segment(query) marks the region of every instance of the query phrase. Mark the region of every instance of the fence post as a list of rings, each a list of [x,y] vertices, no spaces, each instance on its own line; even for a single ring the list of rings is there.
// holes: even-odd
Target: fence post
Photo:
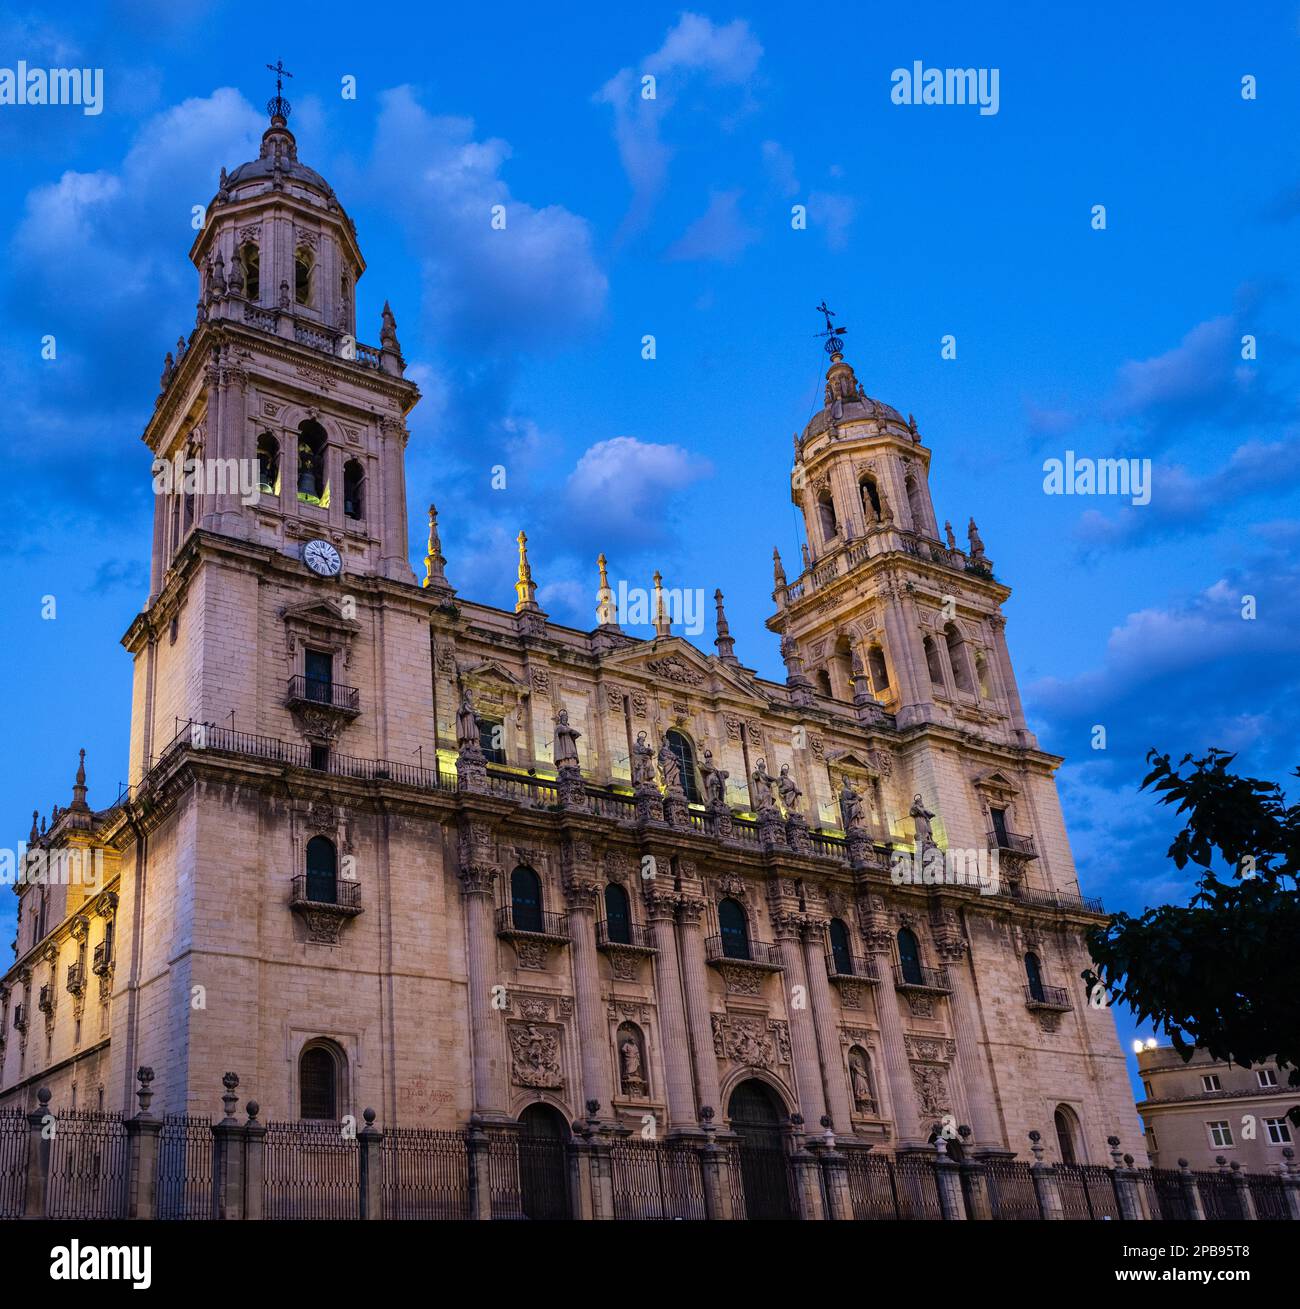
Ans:
[[[244,1129],[234,1116],[237,1099],[235,1091],[239,1084],[238,1075],[232,1072],[223,1074],[225,1119],[213,1125],[213,1180],[217,1204],[217,1218],[223,1220],[237,1220],[243,1217],[244,1185]]]
[[[482,1119],[476,1114],[471,1116],[466,1136],[469,1189],[469,1217],[476,1220],[491,1220],[490,1160],[490,1142],[482,1126]]]
[[[47,1126],[54,1127],[54,1121],[48,1110],[51,1094],[49,1087],[39,1087],[37,1094],[39,1109],[26,1116],[29,1126],[28,1149],[28,1162],[24,1208],[24,1218],[44,1218],[47,1211],[52,1134],[46,1130]]]
[[[828,1129],[825,1146],[819,1151],[818,1157],[821,1167],[827,1219],[839,1221],[852,1220],[854,1216],[851,1193],[849,1185],[847,1160],[843,1152],[837,1149],[834,1137]]]
[[[992,1211],[987,1182],[987,1171],[984,1161],[971,1157],[969,1141],[973,1129],[964,1125],[957,1128],[963,1146],[962,1157],[959,1166],[967,1215],[970,1220],[992,1220]]]
[[[1120,1139],[1116,1136],[1109,1136],[1108,1143],[1113,1162],[1112,1178],[1121,1220],[1142,1220],[1144,1216],[1137,1183],[1137,1173],[1131,1168],[1132,1156],[1122,1156],[1120,1150]]]
[[[715,1138],[716,1127],[713,1121],[716,1112],[712,1106],[703,1106],[700,1111],[700,1124],[705,1137],[697,1152],[701,1174],[706,1219],[726,1221],[735,1219],[731,1200],[730,1160],[726,1151],[717,1145]]]
[[[141,1066],[137,1071],[139,1112],[124,1123],[128,1145],[128,1217],[134,1219],[153,1219],[156,1215],[156,1195],[158,1152],[162,1123],[149,1111],[153,1092],[149,1089],[155,1073],[151,1067]]]
[[[1257,1220],[1258,1216],[1247,1177],[1238,1161],[1234,1160],[1231,1164],[1229,1174],[1231,1181],[1235,1188],[1241,1215],[1245,1220]],[[1222,1155],[1215,1160],[1220,1166],[1220,1172],[1225,1171],[1223,1166],[1225,1161]]]
[[[1055,1169],[1043,1162],[1043,1150],[1040,1133],[1035,1130],[1028,1133],[1035,1162],[1031,1166],[1031,1173],[1042,1220],[1054,1221],[1064,1219],[1064,1208]]]
[[[796,1149],[787,1158],[794,1186],[797,1215],[800,1219],[820,1221],[825,1218],[819,1168],[815,1157],[806,1149],[802,1131],[804,1120],[800,1114],[790,1115],[790,1135]]]
[[[264,1215],[265,1148],[266,1126],[256,1120],[260,1107],[258,1101],[250,1100],[246,1106],[247,1120],[244,1125],[244,1187],[243,1218],[251,1220],[261,1220]]]
[[[942,1216],[945,1221],[964,1221],[967,1217],[963,1201],[961,1182],[961,1168],[947,1154],[947,1143],[940,1134],[934,1142],[935,1154],[930,1163],[933,1167]]]
[[[1205,1221],[1205,1213],[1195,1177],[1191,1171],[1187,1160],[1181,1157],[1178,1161],[1180,1187],[1182,1187],[1188,1211],[1188,1220]]]
[[[1290,1145],[1283,1149],[1284,1162],[1281,1171],[1281,1179],[1289,1216],[1293,1220],[1300,1220],[1300,1173],[1294,1163],[1294,1150]]]
[[[593,1098],[585,1103],[588,1115],[583,1131],[590,1195],[591,1217],[596,1220],[613,1220],[615,1216],[612,1167],[612,1152],[608,1141],[601,1131],[598,1116],[601,1103]]]
[[[360,1202],[360,1218],[364,1220],[377,1220],[383,1218],[382,1177],[383,1165],[382,1152],[383,1132],[374,1127],[376,1112],[370,1107],[363,1111],[364,1126],[358,1134],[360,1182],[359,1188]]]

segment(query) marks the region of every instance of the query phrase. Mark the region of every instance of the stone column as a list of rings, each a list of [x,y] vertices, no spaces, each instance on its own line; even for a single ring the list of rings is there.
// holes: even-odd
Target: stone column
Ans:
[[[405,446],[409,435],[405,424],[394,416],[380,420],[382,443],[382,519],[381,572],[383,576],[405,581],[414,581],[414,574],[409,564],[403,463]]]
[[[1031,1166],[1031,1174],[1042,1219],[1051,1221],[1064,1220],[1064,1207],[1058,1181],[1054,1169],[1043,1161],[1044,1150],[1041,1144],[1041,1134],[1035,1130],[1028,1133],[1035,1162]]]
[[[900,602],[892,593],[885,603],[884,614],[885,635],[892,654],[893,671],[896,678],[901,710],[913,709],[930,701],[928,671],[923,667],[918,668],[915,655]]]
[[[841,1045],[835,1007],[826,971],[825,956],[827,950],[824,923],[810,921],[805,924],[803,936],[803,956],[824,1088],[826,1107],[835,1128],[842,1134],[850,1133],[852,1127],[850,1098]]]
[[[266,1127],[256,1119],[261,1106],[256,1100],[249,1100],[246,1105],[247,1118],[244,1127],[244,1206],[243,1215],[246,1220],[261,1220],[264,1214],[265,1145]]]
[[[801,1114],[805,1122],[818,1124],[827,1111],[815,1030],[809,1004],[811,998],[800,939],[803,922],[801,915],[773,909],[771,916],[777,950],[784,969],[783,983],[789,1020],[792,1055]],[[803,998],[803,1004],[797,1003],[796,987]]]
[[[384,1217],[382,1199],[382,1178],[383,1168],[382,1151],[383,1133],[374,1126],[376,1114],[373,1108],[366,1108],[363,1113],[364,1126],[358,1134],[358,1142],[360,1173],[360,1218],[366,1220],[378,1220]]]
[[[467,1135],[469,1198],[469,1218],[486,1222],[491,1219],[490,1152],[490,1143],[482,1125],[482,1118],[472,1114]]]
[[[41,1086],[37,1091],[38,1109],[27,1116],[28,1128],[28,1162],[23,1217],[42,1219],[46,1216],[52,1135],[57,1126],[49,1108],[51,1093],[48,1087]]]
[[[612,1106],[614,1092],[609,1033],[603,1015],[597,954],[595,942],[595,909],[599,886],[593,878],[572,876],[566,885],[576,1018],[580,1044],[583,1102],[596,1101]]]
[[[1179,1183],[1182,1189],[1187,1211],[1187,1219],[1197,1221],[1206,1221],[1206,1216],[1195,1176],[1192,1172],[1186,1159],[1181,1158],[1177,1160],[1179,1171]]]
[[[1235,1188],[1240,1211],[1243,1218],[1247,1220],[1257,1220],[1258,1216],[1246,1174],[1241,1168],[1239,1161],[1235,1160],[1231,1164],[1230,1178]]]
[[[994,650],[998,672],[1007,700],[1012,727],[1022,734],[1026,731],[1026,722],[1005,637],[1006,618],[1000,614],[990,615],[989,622],[993,632]]]
[[[920,1143],[921,1133],[914,1087],[898,1007],[897,992],[894,985],[893,954],[893,935],[886,923],[883,902],[878,896],[872,896],[862,926],[867,952],[875,958],[879,982],[873,989],[894,1123],[895,1147]]]
[[[1132,1166],[1132,1156],[1122,1157],[1120,1149],[1120,1138],[1110,1135],[1108,1142],[1113,1163],[1113,1185],[1121,1218],[1127,1220],[1141,1220],[1145,1217],[1139,1191],[1137,1175]]]
[[[676,895],[647,887],[644,895],[652,943],[657,951],[654,957],[654,982],[658,1006],[670,1130],[690,1130],[695,1128],[697,1119],[690,1065],[689,1039],[678,965],[675,919]]]
[[[932,1161],[935,1172],[936,1185],[943,1219],[947,1221],[967,1220],[962,1190],[960,1165],[947,1156],[945,1142],[940,1137],[936,1142],[936,1154]]]
[[[831,1144],[817,1152],[822,1171],[823,1188],[826,1202],[826,1218],[832,1220],[853,1220],[854,1214],[845,1156]]]
[[[973,1130],[976,1149],[1005,1150],[995,1102],[991,1074],[979,1041],[977,1013],[973,998],[974,988],[973,966],[969,961],[969,943],[957,928],[950,934],[936,933],[937,950],[944,961],[951,990],[949,1005],[953,1026],[959,1099],[965,1106],[965,1116]]]
[[[150,1085],[154,1076],[152,1068],[142,1066],[137,1070],[139,1112],[124,1124],[128,1139],[129,1183],[127,1216],[131,1218],[152,1219],[156,1216],[156,1187],[158,1151],[162,1122],[149,1112],[152,1096]]]
[[[1282,1174],[1282,1182],[1289,1215],[1292,1220],[1300,1220],[1300,1171],[1294,1163],[1294,1149],[1290,1145],[1283,1149],[1284,1162]]]
[[[506,1117],[506,1067],[501,1012],[493,1003],[492,987],[500,983],[496,960],[493,886],[499,871],[494,859],[493,834],[485,822],[469,819],[463,822],[460,837],[460,877],[466,932],[472,1059],[473,1111],[484,1118],[501,1120]]]
[[[703,1195],[706,1218],[710,1220],[735,1220],[735,1214],[732,1203],[730,1165],[725,1151],[717,1145],[714,1135],[717,1130],[713,1123],[714,1111],[706,1106],[701,1112],[701,1126],[706,1136],[699,1148],[698,1158],[701,1171]]]
[[[680,897],[678,909],[678,933],[680,944],[680,959],[696,1085],[701,1106],[720,1111],[720,1085],[712,1032],[701,920],[705,905],[703,900],[692,897]]]
[[[225,1117],[213,1126],[213,1183],[216,1196],[217,1218],[223,1220],[241,1220],[244,1215],[244,1129],[235,1116],[239,1079],[235,1073],[228,1072],[223,1075]]]

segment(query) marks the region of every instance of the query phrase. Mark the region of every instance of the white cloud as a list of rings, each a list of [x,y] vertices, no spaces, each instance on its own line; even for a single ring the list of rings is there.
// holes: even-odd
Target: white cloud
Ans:
[[[593,444],[581,455],[566,483],[566,497],[572,510],[583,513],[591,523],[627,524],[628,520],[645,515],[647,529],[660,515],[665,497],[712,473],[711,463],[676,445],[644,442],[630,436],[621,436]]]
[[[758,239],[758,233],[745,222],[739,210],[740,190],[712,192],[707,210],[690,225],[666,253],[668,258],[674,260],[714,260],[726,263],[734,262],[746,248]]]

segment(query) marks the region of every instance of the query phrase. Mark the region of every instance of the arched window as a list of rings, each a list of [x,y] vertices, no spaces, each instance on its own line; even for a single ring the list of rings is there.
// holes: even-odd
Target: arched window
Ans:
[[[955,624],[950,623],[945,626],[944,634],[956,686],[962,691],[971,692],[973,688],[967,656],[965,641]]]
[[[909,929],[903,926],[897,934],[897,942],[900,965],[904,981],[913,985],[922,985],[924,981],[918,942],[915,934]]]
[[[826,668],[814,669],[814,681],[817,688],[821,693],[828,698],[834,698],[829,672]]]
[[[836,975],[849,976],[854,975],[853,958],[848,929],[845,923],[839,918],[831,918],[829,925],[829,936],[833,963]]]
[[[681,776],[681,784],[688,802],[697,804],[703,802],[697,776],[693,744],[685,735],[675,730],[669,730],[665,735],[669,748],[678,760]]]
[[[326,481],[325,462],[327,439],[324,429],[317,423],[307,419],[299,427],[297,495],[300,500],[327,508],[329,504],[328,486]]]
[[[718,915],[723,953],[727,958],[750,959],[750,950],[746,915],[742,906],[734,899],[728,898],[719,902]]]
[[[311,251],[305,247],[300,247],[295,254],[295,300],[297,304],[306,306],[311,304],[312,278],[314,260]]]
[[[364,519],[364,485],[365,479],[363,465],[358,460],[349,460],[344,467],[344,512],[346,516],[356,520]]]
[[[823,490],[817,497],[817,514],[823,543],[828,542],[838,534],[838,523],[832,497],[828,490]]]
[[[938,648],[932,637],[926,635],[923,639],[923,645],[929,676],[933,686],[941,691],[947,689]]]
[[[917,479],[910,473],[905,480],[905,487],[910,511],[912,530],[919,533],[927,532],[928,526],[925,514],[923,497]]]
[[[526,866],[521,865],[514,870],[511,877],[511,901],[513,927],[519,931],[540,933],[543,929],[541,887],[540,880],[535,871]]]
[[[851,644],[847,636],[842,635],[837,638],[828,662],[834,697],[843,700],[851,700],[853,695],[853,654]]]
[[[306,899],[321,903],[337,903],[337,858],[334,843],[325,836],[315,836],[306,845]]]
[[[1032,952],[1027,952],[1024,957],[1024,964],[1030,995],[1033,1000],[1040,1002],[1044,1001],[1044,993],[1040,962],[1036,954]]]
[[[249,301],[257,301],[260,296],[260,249],[255,243],[247,242],[240,249],[239,254],[244,277],[244,294]]]
[[[859,485],[865,517],[869,525],[881,521],[881,503],[877,483],[875,477],[869,474],[861,477]]]
[[[873,692],[880,695],[889,689],[890,682],[882,646],[874,645],[868,648],[867,657],[867,665]]]
[[[604,897],[606,932],[608,942],[620,944],[631,944],[630,916],[628,896],[623,887],[616,883],[610,883],[605,886]]]
[[[1077,1120],[1072,1110],[1067,1106],[1061,1105],[1054,1111],[1054,1125],[1062,1162],[1071,1166],[1077,1162],[1076,1131]]]
[[[331,1042],[315,1042],[305,1047],[300,1055],[299,1068],[300,1118],[310,1120],[337,1120],[339,1116],[339,1092],[343,1068],[342,1053]]]
[[[259,435],[257,443],[258,477],[258,491],[263,494],[278,496],[280,491],[280,449],[278,441],[270,432]]]

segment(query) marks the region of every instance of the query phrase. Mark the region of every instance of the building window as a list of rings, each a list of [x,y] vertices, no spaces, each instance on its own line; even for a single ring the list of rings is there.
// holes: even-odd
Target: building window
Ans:
[[[831,541],[838,534],[838,526],[836,514],[832,498],[830,492],[824,490],[819,494],[816,504],[818,519],[823,543]]]
[[[829,935],[833,965],[837,976],[852,976],[854,972],[851,946],[848,928],[844,922],[838,918],[831,918],[829,925]]]
[[[990,807],[989,814],[994,834],[1000,849],[1007,849],[1009,844],[1008,839],[1008,829],[1006,819],[1006,813],[1004,809]]]
[[[313,260],[310,250],[303,248],[299,248],[295,255],[295,300],[297,304],[307,306],[311,303]]]
[[[1257,1077],[1258,1085],[1262,1088],[1271,1088],[1278,1086],[1277,1076],[1274,1070],[1266,1068],[1257,1069]]]
[[[1230,1147],[1234,1144],[1229,1123],[1225,1120],[1207,1122],[1211,1144],[1216,1147]]]
[[[504,726],[500,721],[479,717],[479,728],[480,747],[486,762],[502,765],[507,763],[504,747]]]
[[[337,902],[337,858],[334,843],[325,836],[315,836],[308,842],[306,850],[306,892],[308,901],[332,904]]]
[[[1214,1074],[1206,1074],[1201,1077],[1203,1091],[1207,1093],[1221,1091],[1221,1085],[1219,1076]]]
[[[909,929],[904,927],[899,930],[897,936],[897,944],[900,968],[905,982],[912,985],[921,985],[925,982],[920,957],[919,945],[915,934]]]
[[[678,761],[681,777],[681,786],[689,803],[698,804],[702,801],[696,770],[693,744],[685,735],[675,730],[670,730],[664,735],[668,745]]]
[[[955,624],[950,623],[945,626],[944,635],[956,685],[959,690],[970,693],[973,689],[967,658],[965,641]]]
[[[834,698],[830,676],[828,670],[822,668],[814,671],[814,680],[817,687],[821,694],[828,698]]]
[[[941,691],[947,690],[938,648],[932,637],[926,635],[923,639],[923,645],[929,676],[933,687]]]
[[[356,460],[349,460],[344,467],[344,512],[346,516],[355,520],[364,519],[364,472],[362,464]]]
[[[726,957],[747,960],[751,958],[746,917],[743,907],[734,899],[728,898],[719,902],[718,915],[723,953]]]
[[[1068,1106],[1059,1105],[1054,1113],[1054,1125],[1062,1163],[1072,1165],[1079,1161],[1076,1146],[1077,1136],[1077,1119],[1073,1111]]]
[[[1041,1003],[1045,1000],[1040,961],[1035,953],[1029,952],[1024,955],[1024,963],[1030,996],[1035,1001]]]
[[[606,935],[609,942],[620,944],[631,944],[629,903],[627,894],[623,887],[615,883],[606,884],[604,895]]]
[[[540,933],[543,929],[541,886],[539,877],[530,867],[520,865],[511,875],[511,902],[513,927],[519,931]]]
[[[1267,1129],[1269,1144],[1282,1145],[1290,1144],[1292,1139],[1288,1122],[1285,1118],[1265,1118],[1264,1122]]]
[[[307,1046],[301,1053],[299,1063],[300,1117],[306,1120],[336,1120],[338,1116],[338,1095],[342,1069],[342,1052],[331,1042],[319,1042]]]
[[[307,419],[299,426],[297,496],[300,501],[328,508],[329,499],[325,468],[327,438],[324,430],[318,423]]]
[[[278,440],[270,433],[263,433],[257,439],[258,487],[259,493],[276,496],[280,494],[280,449]]]
[[[889,690],[890,684],[886,663],[882,647],[878,645],[874,645],[868,648],[867,665],[873,692],[880,695]]]
[[[252,243],[245,243],[239,250],[244,275],[245,297],[251,301],[257,301],[260,297],[260,252],[258,246]]]
[[[868,524],[879,522],[882,518],[881,503],[876,479],[870,475],[866,475],[861,479],[859,484],[864,512]]]
[[[918,534],[926,532],[927,528],[923,499],[918,483],[915,477],[909,474],[905,480],[905,487],[910,513],[912,530]]]
[[[310,700],[326,704],[332,703],[333,689],[332,681],[333,665],[333,652],[307,649],[304,657],[305,689],[305,697]]]

